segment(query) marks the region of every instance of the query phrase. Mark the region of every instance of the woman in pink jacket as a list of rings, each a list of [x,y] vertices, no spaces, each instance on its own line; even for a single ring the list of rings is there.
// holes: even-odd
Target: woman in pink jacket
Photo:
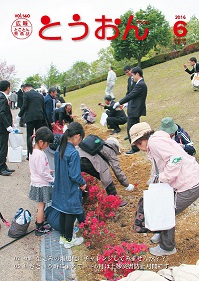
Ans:
[[[131,145],[136,145],[141,150],[146,152],[148,157],[152,164],[152,170],[155,180],[156,171],[154,162],[156,162],[159,172],[159,182],[168,183],[173,187],[175,193],[176,215],[184,210],[196,200],[199,198],[199,165],[196,161],[195,157],[188,155],[180,145],[170,138],[169,134],[163,131],[158,131],[154,132],[146,122],[142,122],[132,126],[130,130],[131,141]],[[151,254],[157,256],[171,255],[176,253],[175,242],[175,228],[162,231],[154,235],[151,240],[154,243],[159,243],[159,245],[149,249]]]

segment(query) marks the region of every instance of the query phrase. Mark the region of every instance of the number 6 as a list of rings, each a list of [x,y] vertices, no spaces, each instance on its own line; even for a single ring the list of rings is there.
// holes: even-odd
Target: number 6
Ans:
[[[173,28],[174,34],[178,37],[182,37],[186,36],[187,32],[187,30],[185,26],[186,26],[186,22],[184,21],[178,21],[174,24]],[[180,34],[179,31],[182,31]]]

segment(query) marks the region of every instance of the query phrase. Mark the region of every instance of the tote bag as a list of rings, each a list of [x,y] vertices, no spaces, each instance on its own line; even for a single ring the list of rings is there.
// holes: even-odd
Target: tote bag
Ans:
[[[108,123],[107,122],[106,120],[108,116],[104,111],[101,116],[100,123],[103,127],[104,126]]]
[[[193,78],[192,81],[192,85],[195,87],[199,87],[199,73],[195,73]]]
[[[24,142],[23,135],[18,133],[9,133],[9,140],[10,146],[14,149],[18,148],[19,147],[24,145]]]
[[[149,185],[149,189],[144,191],[144,211],[145,223],[145,227],[152,231],[168,230],[169,229],[173,228],[175,225],[175,218],[174,195],[174,191],[172,187],[167,183],[154,183]]]

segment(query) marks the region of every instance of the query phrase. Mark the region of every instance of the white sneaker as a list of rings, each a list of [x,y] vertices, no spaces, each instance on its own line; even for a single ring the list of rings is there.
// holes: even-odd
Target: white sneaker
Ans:
[[[64,247],[67,249],[69,249],[74,246],[77,246],[83,243],[84,239],[83,237],[79,237],[77,238],[72,238],[72,240],[70,242],[66,240],[65,244],[64,242]]]
[[[59,244],[63,245],[66,241],[66,238],[62,236],[60,236]]]
[[[177,252],[175,247],[173,250],[169,251],[168,251],[161,249],[159,245],[158,246],[151,248],[149,248],[150,255],[151,254],[155,256],[162,256],[175,254]]]
[[[150,240],[152,243],[156,244],[160,242],[160,233],[155,233]]]

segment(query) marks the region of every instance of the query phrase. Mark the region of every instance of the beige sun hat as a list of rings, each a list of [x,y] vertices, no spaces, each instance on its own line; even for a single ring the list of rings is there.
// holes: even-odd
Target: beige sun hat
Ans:
[[[86,105],[83,103],[80,105],[80,110],[82,110],[87,109]]]
[[[132,126],[129,132],[131,139],[131,144],[132,144],[137,140],[140,138],[146,133],[152,130],[149,124],[145,122],[140,122],[142,123],[138,123]]]

